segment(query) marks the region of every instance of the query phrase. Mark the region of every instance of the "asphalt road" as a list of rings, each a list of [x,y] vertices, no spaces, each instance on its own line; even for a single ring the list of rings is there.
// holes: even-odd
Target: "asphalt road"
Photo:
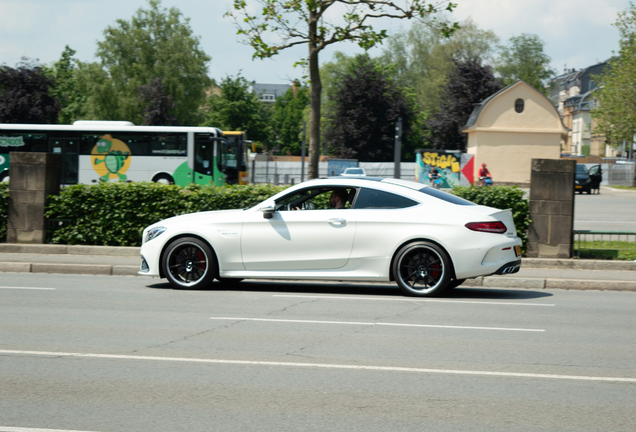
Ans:
[[[575,194],[575,211],[574,230],[596,230],[629,231],[636,232],[636,191],[622,191],[606,187],[602,187],[601,194]]]
[[[394,285],[265,283],[245,281],[239,288],[221,288],[204,291],[175,291],[161,281],[135,277],[3,273],[0,282],[0,432],[65,431],[124,432],[147,431],[513,431],[633,431],[636,420],[636,313],[636,292],[490,289],[458,289],[439,299],[404,298]]]

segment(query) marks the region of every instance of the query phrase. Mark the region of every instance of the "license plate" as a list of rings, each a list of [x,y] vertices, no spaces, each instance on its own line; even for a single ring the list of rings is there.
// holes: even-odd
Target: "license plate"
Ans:
[[[575,189],[581,189],[582,187],[583,186],[577,185],[575,185]]]
[[[515,252],[515,254],[517,257],[521,255],[521,247],[518,245],[517,244],[514,248]]]

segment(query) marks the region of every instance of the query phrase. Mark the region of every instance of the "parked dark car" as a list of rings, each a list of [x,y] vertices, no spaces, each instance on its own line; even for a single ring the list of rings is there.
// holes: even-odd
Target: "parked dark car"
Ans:
[[[592,181],[588,171],[584,164],[577,164],[576,166],[575,187],[575,191],[581,194],[584,192],[591,195],[591,191]]]

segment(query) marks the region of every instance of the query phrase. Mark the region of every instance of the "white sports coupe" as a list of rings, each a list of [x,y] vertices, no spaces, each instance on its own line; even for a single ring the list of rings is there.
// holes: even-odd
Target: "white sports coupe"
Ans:
[[[198,289],[208,287],[215,278],[222,282],[237,282],[245,278],[394,282],[409,296],[432,296],[459,285],[468,278],[518,272],[521,264],[521,240],[517,235],[511,212],[478,205],[448,193],[414,182],[395,179],[334,177],[307,181],[286,189],[252,208],[194,213],[173,217],[156,223],[144,229],[140,275],[166,278],[174,288]]]

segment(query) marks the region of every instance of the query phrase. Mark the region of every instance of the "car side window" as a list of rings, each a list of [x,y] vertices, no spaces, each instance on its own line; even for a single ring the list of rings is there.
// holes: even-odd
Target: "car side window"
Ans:
[[[346,209],[351,208],[351,204],[355,198],[356,193],[356,189],[351,187],[331,186],[303,189],[289,194],[282,197],[277,200],[275,206],[277,211],[310,210],[320,210],[338,208]],[[331,197],[335,191],[339,192],[341,205],[343,207],[334,207],[335,202],[331,202]]]
[[[419,204],[419,203],[409,198],[398,195],[388,192],[367,188],[363,188],[358,192],[353,209],[400,209],[414,206]]]

